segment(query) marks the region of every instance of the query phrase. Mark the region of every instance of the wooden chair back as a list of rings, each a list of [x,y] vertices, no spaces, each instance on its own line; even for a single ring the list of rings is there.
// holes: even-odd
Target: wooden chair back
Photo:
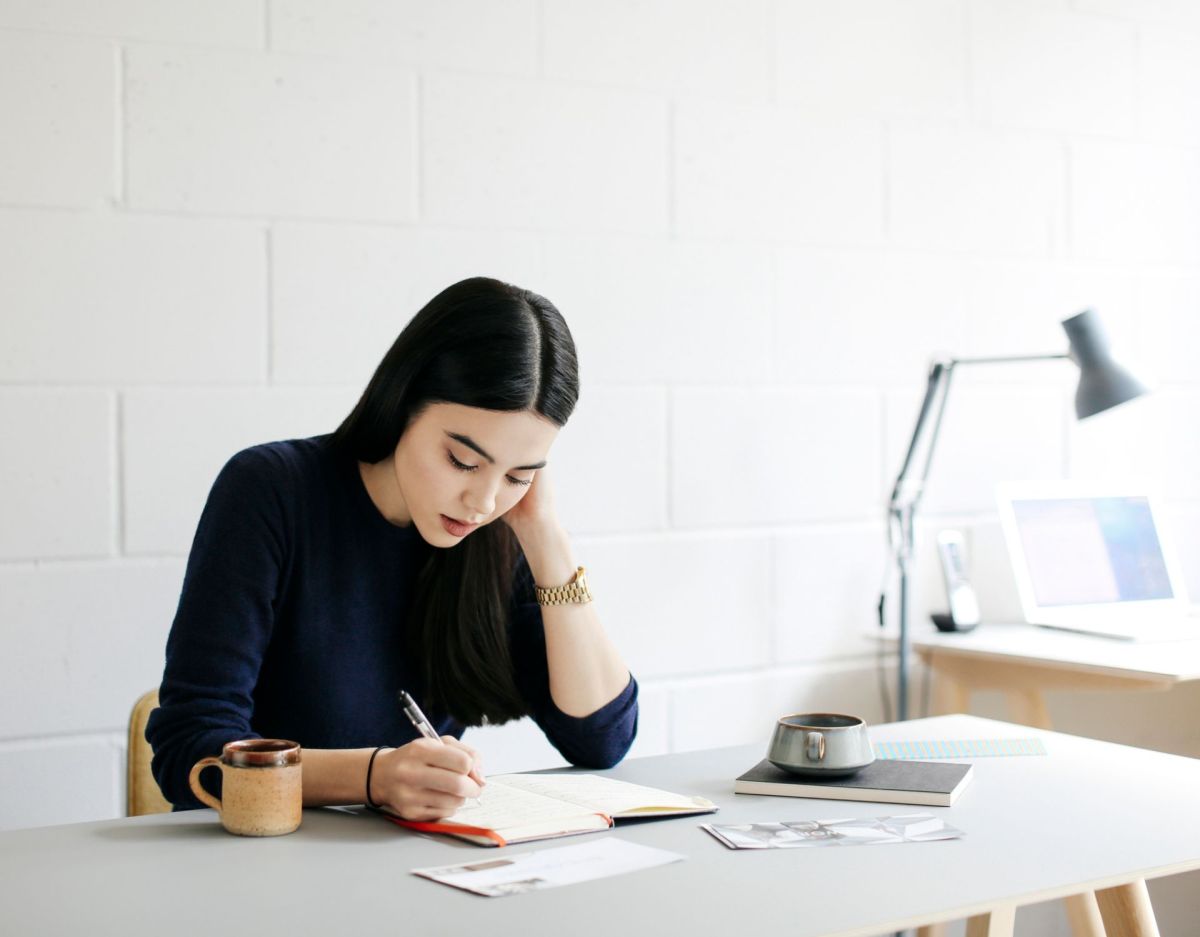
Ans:
[[[151,772],[152,749],[145,738],[145,729],[150,713],[160,704],[157,688],[142,695],[135,704],[130,715],[127,754],[127,816],[138,816],[171,811],[171,805],[163,796]]]

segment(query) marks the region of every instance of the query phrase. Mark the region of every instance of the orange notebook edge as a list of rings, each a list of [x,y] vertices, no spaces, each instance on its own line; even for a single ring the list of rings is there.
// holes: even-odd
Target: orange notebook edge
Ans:
[[[414,821],[406,820],[384,811],[376,811],[386,819],[400,826],[422,832],[443,833],[453,835],[473,835],[492,840],[497,847],[507,846],[508,842],[494,830],[455,823],[447,823],[435,821]],[[614,823],[613,817],[596,811],[596,815],[605,820],[608,828],[612,828]]]
[[[493,840],[496,846],[502,847],[508,845],[507,841],[493,830],[459,824],[448,824],[435,821],[410,821],[383,812],[383,817],[400,826],[423,832],[473,835]]]

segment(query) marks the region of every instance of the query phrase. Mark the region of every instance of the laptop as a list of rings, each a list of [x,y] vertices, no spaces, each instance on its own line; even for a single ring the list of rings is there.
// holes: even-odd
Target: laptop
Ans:
[[[1200,617],[1194,615],[1186,597],[1178,559],[1162,528],[1157,498],[1146,489],[1065,481],[1002,485],[996,490],[1000,519],[1026,621],[1033,624],[1132,641],[1164,641],[1200,639]]]

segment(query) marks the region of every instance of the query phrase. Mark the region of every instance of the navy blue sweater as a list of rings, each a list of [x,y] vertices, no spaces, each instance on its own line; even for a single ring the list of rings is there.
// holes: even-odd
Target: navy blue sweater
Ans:
[[[235,454],[218,476],[200,520],[187,567],[180,601],[167,644],[159,708],[152,713],[145,735],[154,750],[153,773],[166,798],[178,807],[200,807],[187,785],[190,767],[202,757],[220,754],[224,742],[251,737],[286,738],[310,748],[330,749],[401,745],[418,737],[396,703],[397,689],[404,688],[425,706],[421,668],[405,656],[405,622],[418,569],[430,549],[413,526],[399,528],[386,520],[372,503],[353,459],[334,453],[324,436],[259,445]],[[517,683],[533,718],[560,753],[575,766],[610,767],[623,757],[637,732],[637,683],[632,677],[620,696],[587,717],[572,717],[559,710],[550,697],[543,625],[524,563],[517,581],[509,632]],[[461,737],[465,727],[446,713],[425,709],[439,733]]]

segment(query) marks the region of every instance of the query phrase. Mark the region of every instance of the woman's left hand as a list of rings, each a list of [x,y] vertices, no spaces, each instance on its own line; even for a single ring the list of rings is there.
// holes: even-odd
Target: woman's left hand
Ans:
[[[516,535],[536,583],[547,586],[564,584],[573,576],[576,569],[568,537],[558,520],[554,507],[550,481],[542,468],[538,472],[525,496],[502,517]]]
[[[502,518],[512,529],[521,543],[525,544],[543,537],[548,532],[557,530],[559,526],[554,504],[552,487],[545,468],[537,471],[528,489],[523,496]]]

